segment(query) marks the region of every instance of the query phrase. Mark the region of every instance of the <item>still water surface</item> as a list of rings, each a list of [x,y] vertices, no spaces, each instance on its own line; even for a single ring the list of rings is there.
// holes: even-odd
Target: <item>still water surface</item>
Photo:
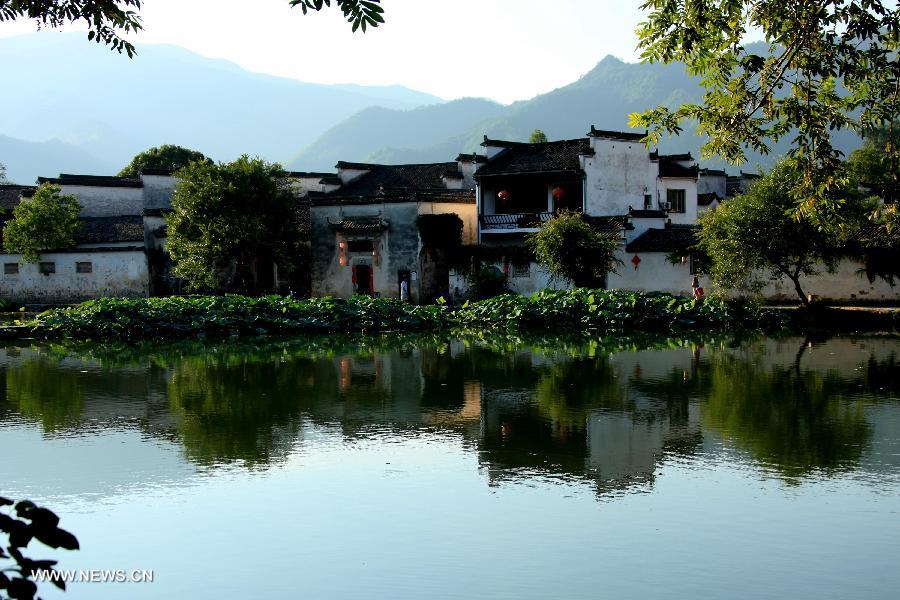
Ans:
[[[45,589],[46,598],[296,598],[309,599],[536,598],[811,598],[896,599],[900,587],[900,339],[867,335],[855,338],[677,342],[655,349],[612,349],[610,344],[512,340],[376,339],[355,343],[325,339],[146,347],[0,347],[0,488],[6,496],[31,498],[56,510],[82,543],[81,552],[31,553],[61,559],[61,569],[153,569],[151,584],[79,584],[63,595]]]

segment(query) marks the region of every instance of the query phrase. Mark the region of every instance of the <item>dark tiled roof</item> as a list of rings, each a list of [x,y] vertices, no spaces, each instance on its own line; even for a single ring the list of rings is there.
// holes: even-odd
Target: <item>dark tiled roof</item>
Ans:
[[[582,173],[580,157],[584,155],[592,155],[593,151],[587,138],[578,139],[531,144],[519,143],[513,143],[474,173],[476,178],[491,175],[549,172],[563,172]]]
[[[310,193],[308,197],[311,206],[345,205],[354,205],[413,202],[430,202],[464,204],[476,204],[475,193],[473,189],[461,189],[455,190],[447,189],[425,190],[391,189],[389,188],[384,190],[379,194],[368,196],[345,196],[340,189],[331,193]]]
[[[480,146],[487,147],[499,147],[508,148],[517,146],[526,144],[525,143],[505,140],[500,140],[488,138],[488,136],[484,135],[483,141]]]
[[[331,175],[327,175],[322,178],[319,183],[326,185],[336,185],[340,186],[343,183],[339,176],[332,174]]]
[[[591,125],[591,130],[587,135],[591,137],[605,138],[629,141],[641,141],[647,134],[647,132],[642,133],[624,132],[605,130],[599,130],[594,127],[594,125]]]
[[[653,228],[649,229],[625,247],[628,253],[646,252],[667,252],[686,251],[696,244],[696,234],[700,227],[693,225],[669,225],[663,229]]]
[[[376,164],[362,163],[343,161],[339,161],[336,165],[336,169],[363,170],[370,170],[375,167],[382,166]]]
[[[109,187],[142,188],[143,184],[140,179],[126,178],[111,176],[102,176],[82,175],[60,174],[58,178],[50,178],[38,177],[38,183],[49,183],[57,185]]]
[[[893,248],[900,247],[900,228],[897,227],[890,229],[883,225],[868,225],[860,228],[852,237],[851,241],[859,244],[865,248]]]
[[[672,154],[665,155],[661,155],[656,152],[651,153],[651,158],[655,158],[659,160],[664,160],[680,162],[683,161],[693,161],[693,158],[690,152],[686,153]]]
[[[707,206],[711,205],[714,201],[721,200],[718,194],[714,192],[709,193],[698,194],[697,198],[697,202],[699,206]]]
[[[707,168],[703,168],[698,172],[702,175],[709,176],[727,176],[727,172],[723,170],[711,169]]]
[[[170,169],[150,168],[146,168],[141,170],[141,175],[156,176],[173,176],[177,169]]]
[[[666,159],[661,159],[659,163],[659,177],[680,178],[688,178],[697,179],[699,170],[697,166],[685,167],[675,161]]]
[[[166,207],[158,207],[156,208],[146,208],[142,210],[142,216],[151,217],[161,217],[171,212],[173,209]]]
[[[379,202],[392,201],[396,198],[400,201],[411,201],[425,192],[436,193],[448,191],[442,179],[448,174],[458,172],[458,166],[456,162],[441,163],[398,165],[367,165],[368,172],[327,195],[333,200],[341,199],[358,201],[362,200]],[[321,203],[322,197],[312,196],[316,203]],[[453,190],[458,196],[462,190]]]
[[[0,185],[0,210],[11,210],[18,205],[23,195],[28,198],[36,188],[33,186],[26,186],[11,184]]]
[[[116,216],[112,217],[103,217],[81,218],[81,226],[76,235],[77,243],[104,243],[127,242],[144,242],[144,235],[143,218],[139,216]]]
[[[336,223],[329,222],[332,228],[343,233],[362,234],[369,234],[380,233],[388,228],[388,224],[379,217],[347,217]]]
[[[631,209],[629,212],[629,216],[633,218],[653,218],[658,219],[667,217],[667,213],[661,210]]]
[[[317,178],[319,179],[331,177],[337,177],[335,173],[319,172],[310,172],[288,171],[287,174],[290,178]]]
[[[633,229],[633,227],[629,222],[629,218],[625,215],[619,216],[585,216],[585,220],[597,231],[607,238],[612,239],[621,239],[622,235],[623,229]]]
[[[456,159],[457,162],[469,163],[474,162],[480,164],[488,162],[487,157],[474,153],[472,154],[460,154]]]

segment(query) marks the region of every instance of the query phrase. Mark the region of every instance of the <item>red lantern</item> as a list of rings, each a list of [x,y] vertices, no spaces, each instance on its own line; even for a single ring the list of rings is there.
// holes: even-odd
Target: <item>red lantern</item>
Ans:
[[[497,196],[500,200],[505,202],[506,201],[510,198],[510,192],[506,190],[501,190],[497,195]]]
[[[560,186],[556,186],[552,191],[552,195],[554,199],[558,201],[564,198],[566,192],[564,188]]]
[[[631,260],[631,261],[634,266],[634,268],[636,271],[641,261],[640,257],[636,254]]]

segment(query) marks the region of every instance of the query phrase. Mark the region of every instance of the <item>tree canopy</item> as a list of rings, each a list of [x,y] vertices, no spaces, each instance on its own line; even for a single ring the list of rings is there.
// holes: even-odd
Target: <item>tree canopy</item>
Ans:
[[[883,127],[872,131],[866,135],[863,146],[850,154],[848,161],[848,167],[851,174],[857,182],[884,200],[885,203],[893,204],[900,200],[900,153],[891,151],[892,137],[890,127]],[[900,132],[900,122],[895,122],[890,126]]]
[[[27,19],[35,21],[39,27],[58,28],[67,24],[85,23],[88,27],[88,39],[107,46],[132,58],[136,52],[132,43],[121,36],[141,31],[143,27],[139,12],[144,0],[0,0],[0,22]],[[320,11],[333,5],[340,9],[355,33],[359,28],[364,32],[370,27],[377,27],[384,22],[381,0],[288,0],[291,7],[299,7],[304,15],[311,11]]]
[[[121,177],[138,177],[143,170],[150,169],[169,170],[174,171],[182,168],[195,161],[212,162],[203,153],[176,145],[164,145],[151,148],[136,155],[127,166],[117,174]]]
[[[36,191],[32,198],[22,200],[13,210],[13,218],[3,226],[3,244],[6,252],[21,254],[26,262],[37,262],[42,251],[74,247],[76,243],[75,235],[79,226],[78,216],[82,207],[73,195],[61,195],[59,186],[43,184]]]
[[[839,179],[841,154],[833,147],[830,133],[844,128],[862,134],[900,117],[900,62],[896,59],[900,37],[900,10],[894,1],[864,0],[645,0],[641,7],[650,14],[637,30],[643,59],[652,62],[684,62],[689,73],[699,77],[704,90],[703,102],[673,108],[662,106],[631,115],[631,125],[649,127],[647,143],[657,143],[664,134],[679,134],[687,121],[697,123],[698,133],[709,137],[702,151],[705,157],[718,156],[737,164],[744,160],[746,147],[767,154],[772,142],[786,137],[792,140],[791,158],[797,162],[799,176],[789,191],[800,211],[816,217],[819,227],[835,218],[840,199],[833,193],[847,184]],[[765,38],[763,53],[744,43],[745,38],[759,31]],[[896,138],[891,141],[890,152],[897,153]]]
[[[0,184],[5,184],[9,183],[9,182],[6,175],[6,168],[4,164],[0,163]]]
[[[529,143],[544,143],[548,141],[547,135],[543,131],[539,129],[535,129],[531,134],[529,138]]]
[[[817,274],[822,268],[832,270],[845,252],[848,240],[865,220],[872,207],[858,194],[849,189],[838,190],[846,199],[841,206],[843,228],[820,231],[809,219],[792,215],[793,203],[790,192],[798,175],[795,164],[784,160],[770,172],[755,182],[748,191],[726,202],[701,217],[698,247],[708,256],[712,280],[722,288],[760,291],[766,279],[777,280],[785,278],[792,282],[800,301],[806,305],[808,297],[802,286],[803,278]]]
[[[166,218],[168,229],[167,246],[173,262],[173,274],[186,280],[190,288],[254,293],[267,290],[273,263],[288,271],[297,259],[301,237],[299,206],[282,166],[244,156],[231,163],[193,162],[178,172],[179,182],[172,199],[172,211]]]
[[[614,271],[619,261],[616,257],[616,241],[605,237],[591,227],[581,214],[573,212],[563,212],[545,222],[539,230],[527,239],[527,244],[532,250],[538,263],[545,267],[551,276],[564,278],[570,280],[578,287],[602,287],[607,273]]]

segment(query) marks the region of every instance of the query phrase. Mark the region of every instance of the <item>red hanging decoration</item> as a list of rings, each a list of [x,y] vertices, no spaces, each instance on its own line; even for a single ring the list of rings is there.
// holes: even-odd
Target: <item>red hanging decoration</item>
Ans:
[[[566,193],[565,189],[561,186],[556,186],[552,191],[552,196],[556,201],[560,200],[564,197]]]
[[[510,192],[506,190],[501,190],[497,195],[498,198],[502,201],[507,201],[510,197]]]
[[[634,266],[634,269],[637,270],[639,263],[640,265],[641,260],[639,256],[635,254],[631,261]]]

